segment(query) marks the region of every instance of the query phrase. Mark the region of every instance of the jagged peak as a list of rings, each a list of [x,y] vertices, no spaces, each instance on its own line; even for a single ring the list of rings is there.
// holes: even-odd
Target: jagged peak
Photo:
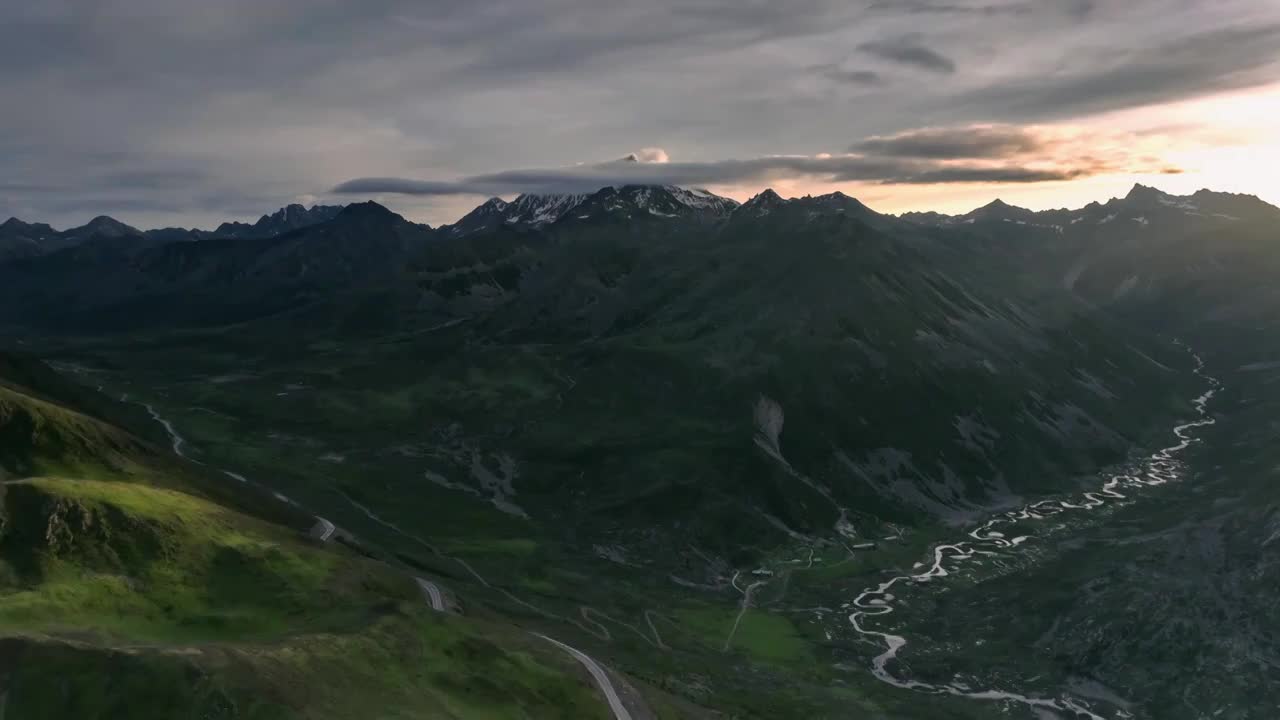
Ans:
[[[258,225],[264,225],[274,220],[286,220],[295,215],[307,212],[307,209],[303,205],[296,203],[291,203],[284,206],[272,213],[263,214],[257,222]]]
[[[749,199],[737,209],[753,216],[762,216],[768,214],[774,210],[785,205],[788,201],[784,199],[771,188],[767,188]]]
[[[1247,200],[1254,200],[1260,202],[1264,202],[1256,194],[1242,193],[1235,193],[1223,191],[1216,191],[1205,188],[1201,188],[1194,193],[1191,197],[1222,197],[1235,198]]]
[[[502,222],[531,225],[537,227],[552,223],[558,220],[589,197],[589,193],[523,193],[502,208],[507,214]]]
[[[657,217],[671,217],[700,214],[726,215],[739,206],[737,201],[716,195],[702,188],[690,189],[674,185],[650,184],[630,184],[618,186],[606,186],[584,199],[580,206],[585,213],[579,217],[586,218],[598,211],[644,212]]]
[[[1004,217],[1008,216],[1033,214],[1034,211],[1018,206],[1010,204],[998,198],[966,214],[966,217]]]
[[[335,219],[372,219],[403,220],[400,216],[384,206],[374,201],[365,201],[367,202],[349,204],[339,212]]]
[[[670,185],[662,187],[678,201],[685,205],[696,209],[731,210],[736,208],[741,204],[736,200],[715,194],[704,188],[687,188]]]
[[[812,197],[811,200],[821,203],[831,205],[837,205],[843,208],[853,207],[862,210],[870,211],[870,208],[856,198],[837,190],[833,192],[822,195]]]
[[[510,202],[505,202],[498,198],[493,198],[488,202],[498,201],[500,207],[522,206],[551,202],[564,202],[579,201],[588,197],[591,193],[522,193]]]
[[[1124,200],[1147,200],[1168,197],[1168,194],[1153,187],[1143,185],[1140,183],[1135,183],[1125,197]]]
[[[771,188],[767,188],[749,199],[745,205],[769,205],[780,204],[786,201]]]

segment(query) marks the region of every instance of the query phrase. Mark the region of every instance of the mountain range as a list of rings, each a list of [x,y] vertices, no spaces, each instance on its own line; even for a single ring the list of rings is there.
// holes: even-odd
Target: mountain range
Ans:
[[[106,216],[95,217],[84,225],[59,232],[44,223],[27,223],[12,217],[0,225],[0,261],[43,255],[80,246],[89,242],[135,249],[168,243],[227,238],[265,238],[332,219],[343,207],[316,205],[309,209],[297,204],[291,204],[269,215],[263,215],[256,223],[225,222],[213,231],[177,228],[165,228],[143,231]]]
[[[209,323],[306,304],[317,293],[372,284],[413,294],[432,281],[442,286],[423,301],[452,318],[446,306],[458,302],[483,303],[486,292],[471,292],[476,277],[465,278],[455,266],[442,278],[430,269],[443,261],[451,266],[463,262],[456,254],[496,254],[487,284],[494,291],[511,292],[524,274],[554,271],[534,260],[568,237],[625,224],[624,233],[726,235],[750,220],[783,214],[793,230],[842,216],[876,231],[896,235],[905,246],[958,242],[1005,243],[1004,253],[1028,253],[1038,259],[1056,255],[1079,273],[1065,272],[1060,282],[1069,285],[1090,281],[1098,271],[1084,272],[1097,255],[1113,256],[1112,266],[1130,245],[1210,231],[1215,227],[1250,228],[1274,218],[1274,208],[1254,198],[1206,191],[1179,198],[1137,185],[1127,196],[1073,210],[1032,211],[996,201],[961,216],[930,213],[880,214],[842,193],[785,200],[769,189],[743,204],[702,191],[668,187],[631,186],[575,195],[522,195],[511,202],[491,198],[454,224],[435,229],[412,223],[379,206],[289,206],[250,225],[226,222],[213,232],[166,229],[142,232],[104,216],[66,232],[13,219],[0,226],[0,246],[9,262],[0,272],[11,292],[10,310],[58,324],[97,323],[112,315],[128,316],[128,322],[146,324],[154,312],[195,313]],[[1117,280],[1116,293],[1142,288],[1121,288],[1129,274]],[[70,298],[59,295],[58,287],[77,288]],[[176,307],[163,300],[180,295],[185,300]],[[89,283],[107,267],[107,279]],[[148,308],[135,313],[135,302]]]
[[[1251,196],[1206,191],[1178,197],[1138,184],[1124,197],[1075,209],[1033,211],[997,201],[966,214],[881,214],[843,193],[786,199],[769,189],[741,204],[701,190],[645,185],[487,201],[454,224],[428,228],[373,202],[283,211],[207,233],[134,230],[105,218],[63,233],[10,219],[0,230],[10,253],[0,273],[0,421],[0,474],[21,484],[14,502],[31,523],[1,524],[0,622],[39,630],[13,639],[35,669],[5,685],[31,715],[103,717],[143,697],[169,716],[340,718],[367,707],[394,717],[617,717],[613,691],[630,717],[1073,717],[1196,718],[1185,697],[1250,719],[1279,700],[1267,661],[1276,657],[1273,548],[1280,516],[1271,488],[1280,349],[1280,210]],[[31,622],[28,598],[63,598]],[[102,698],[95,716],[69,697]],[[39,669],[72,685],[41,684]],[[129,602],[102,605],[115,587]],[[161,499],[161,489],[201,500]]]

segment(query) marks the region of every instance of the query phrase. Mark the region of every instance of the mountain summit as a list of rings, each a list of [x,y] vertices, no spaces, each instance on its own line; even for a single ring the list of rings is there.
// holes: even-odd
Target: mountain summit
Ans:
[[[223,223],[213,232],[213,236],[236,238],[261,237],[272,237],[290,231],[332,219],[342,210],[343,206],[314,205],[309,209],[300,204],[290,204],[271,214],[264,214],[254,223],[229,222]]]
[[[94,218],[84,225],[64,231],[63,235],[69,237],[87,238],[92,236],[113,237],[119,237],[127,235],[142,235],[141,231],[135,228],[108,216],[102,215]]]
[[[404,220],[404,218],[382,205],[374,201],[368,201],[360,203],[354,203],[341,208],[339,212],[335,213],[335,218],[343,220],[364,219]]]
[[[576,219],[598,218],[606,214],[616,218],[655,217],[660,218],[695,217],[708,219],[725,217],[739,206],[737,202],[700,189],[688,189],[666,185],[629,185],[618,187],[606,187],[591,195],[572,209],[570,214]]]
[[[452,225],[444,228],[451,236],[461,237],[503,226],[517,228],[540,228],[568,218],[581,220],[607,213],[641,213],[657,217],[672,217],[692,214],[725,216],[739,205],[734,200],[716,195],[704,189],[689,189],[667,185],[629,185],[618,187],[609,186],[592,193],[525,193],[509,202],[497,197],[489,199]]]

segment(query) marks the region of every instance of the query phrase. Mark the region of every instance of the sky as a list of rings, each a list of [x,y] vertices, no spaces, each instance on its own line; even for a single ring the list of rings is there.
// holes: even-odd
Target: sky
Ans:
[[[768,186],[787,197],[840,190],[881,211],[965,211],[996,198],[1033,208],[1071,207],[1124,194],[1135,181],[1180,194],[1202,188],[1249,193],[1280,205],[1280,3],[1275,0],[377,0],[46,0],[0,3],[0,214],[67,228],[104,213],[139,227],[212,227],[225,220],[250,220],[288,203],[344,203],[373,198],[415,221],[449,223],[491,195],[590,189],[611,183],[650,182],[704,187],[743,201]]]

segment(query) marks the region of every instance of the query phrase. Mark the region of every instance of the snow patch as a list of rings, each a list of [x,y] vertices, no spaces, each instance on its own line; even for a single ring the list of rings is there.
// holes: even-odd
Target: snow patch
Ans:
[[[1157,201],[1162,205],[1175,208],[1194,211],[1199,209],[1197,205],[1182,199],[1162,195],[1157,197]]]

